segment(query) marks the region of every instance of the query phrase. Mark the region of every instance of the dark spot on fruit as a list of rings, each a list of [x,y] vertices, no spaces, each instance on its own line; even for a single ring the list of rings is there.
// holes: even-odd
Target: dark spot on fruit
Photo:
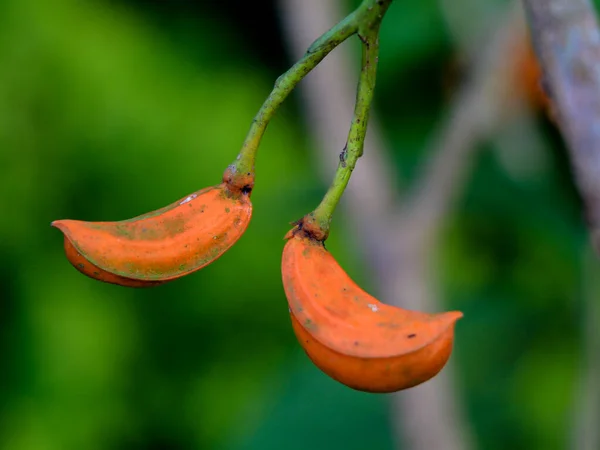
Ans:
[[[249,185],[245,185],[241,190],[242,194],[246,195],[251,193],[252,189],[253,188]]]
[[[305,329],[311,330],[315,330],[318,328],[316,324],[310,319],[306,319],[303,324]]]
[[[416,334],[412,333],[414,334],[410,334],[406,337],[410,339],[417,337],[416,336]]]
[[[358,341],[354,341],[354,346],[359,346],[359,342]]]
[[[82,263],[78,263],[78,268],[82,269],[84,268],[84,264]]]

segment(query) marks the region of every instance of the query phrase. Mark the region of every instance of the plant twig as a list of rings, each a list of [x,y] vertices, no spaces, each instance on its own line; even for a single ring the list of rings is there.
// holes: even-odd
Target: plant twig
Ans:
[[[232,177],[231,181],[234,185],[253,186],[256,154],[263,136],[270,121],[279,107],[300,81],[312,70],[334,49],[348,38],[357,33],[367,33],[373,24],[379,23],[389,6],[392,0],[363,0],[360,6],[353,12],[319,37],[308,49],[302,58],[276,80],[273,90],[263,104],[255,117],[237,158],[230,166]]]
[[[559,128],[566,142],[569,152],[575,180],[586,207],[586,214],[591,234],[592,244],[600,257],[600,40],[600,33],[594,8],[589,0],[524,0],[535,50],[542,67],[547,87],[554,106]]]
[[[318,207],[308,216],[316,221],[323,239],[327,237],[333,214],[347,186],[358,159],[362,156],[367,130],[370,109],[374,94],[379,50],[379,34],[380,22],[383,17],[384,10],[382,15],[377,18],[376,22],[360,31],[359,36],[362,42],[362,66],[357,89],[355,109],[346,144],[339,157],[339,163],[332,183]]]
[[[347,49],[349,42],[332,53],[306,78],[300,91],[308,124],[309,147],[313,150],[315,168],[326,183],[331,179],[338,165],[335,155],[342,148],[347,137],[347,124],[351,122],[357,71],[353,70],[357,62]],[[373,109],[370,113],[369,128],[365,141],[366,152],[352,174],[353,180],[348,186],[341,201],[347,215],[353,219],[347,224],[354,229],[354,235],[362,237],[364,245],[358,248],[365,258],[372,258],[372,252],[363,252],[361,247],[370,248],[379,241],[377,227],[384,223],[397,203],[395,180],[399,177],[388,160],[388,155],[377,118],[377,113]],[[302,54],[304,46],[314,37],[344,15],[344,9],[338,1],[306,0],[280,0],[279,5],[285,36],[291,49],[291,60]]]

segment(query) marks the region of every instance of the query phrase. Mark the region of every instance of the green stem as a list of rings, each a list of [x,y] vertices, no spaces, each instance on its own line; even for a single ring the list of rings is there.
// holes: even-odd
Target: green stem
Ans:
[[[379,23],[392,0],[364,0],[357,9],[315,41],[308,49],[304,56],[285,73],[276,80],[273,90],[263,104],[255,117],[237,158],[227,171],[230,185],[240,188],[251,188],[254,182],[254,169],[257,150],[268,125],[279,107],[300,81],[334,49],[340,44],[357,32],[364,37],[368,34],[375,25]]]
[[[332,183],[318,207],[304,219],[304,228],[310,231],[313,236],[319,240],[323,241],[327,238],[333,214],[347,186],[358,159],[362,156],[367,129],[370,108],[373,98],[376,79],[379,47],[379,31],[381,20],[385,11],[391,2],[390,0],[382,12],[374,17],[373,21],[359,28],[358,33],[363,43],[362,60],[362,67],[357,89],[357,94],[354,112],[346,145],[340,156],[340,160]]]

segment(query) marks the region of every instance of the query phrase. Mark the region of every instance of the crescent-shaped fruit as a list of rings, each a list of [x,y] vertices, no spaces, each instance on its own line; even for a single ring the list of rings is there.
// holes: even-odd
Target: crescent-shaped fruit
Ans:
[[[202,268],[219,258],[241,237],[250,222],[252,211],[250,196],[251,187],[235,189],[228,183],[227,172],[223,183],[197,191],[161,209],[131,219],[111,222],[90,222],[75,220],[57,220],[50,224],[64,232],[64,244],[66,256],[76,269],[88,276],[104,282],[132,287],[143,287],[152,286],[176,279]]]
[[[397,391],[415,386],[432,378],[444,367],[452,351],[455,323],[463,314],[457,311],[438,314],[430,314],[403,309],[382,303],[361,289],[348,275],[326,249],[323,242],[304,230],[301,224],[285,235],[287,240],[282,256],[282,277],[294,331],[299,342],[315,365],[332,378],[356,390],[383,393]]]

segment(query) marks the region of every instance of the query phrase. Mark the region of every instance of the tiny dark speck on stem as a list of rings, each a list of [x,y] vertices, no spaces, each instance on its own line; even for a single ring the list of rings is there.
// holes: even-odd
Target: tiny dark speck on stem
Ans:
[[[346,145],[342,151],[339,156],[340,164],[341,162],[342,167],[346,167],[347,151],[347,143]]]
[[[406,337],[410,339],[417,337],[416,336],[416,334],[412,333],[414,334],[410,334]]]

